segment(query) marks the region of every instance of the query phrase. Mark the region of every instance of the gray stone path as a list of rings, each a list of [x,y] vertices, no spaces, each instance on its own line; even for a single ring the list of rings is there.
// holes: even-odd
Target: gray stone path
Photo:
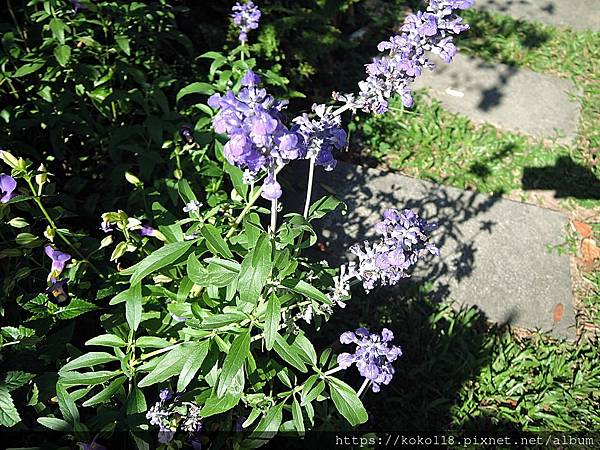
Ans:
[[[348,214],[344,216],[336,213],[323,219],[321,232],[328,249],[326,257],[333,264],[339,264],[344,258],[340,258],[352,243],[373,236],[373,227],[385,208],[413,208],[425,217],[437,221],[439,226],[432,238],[440,246],[441,258],[432,257],[421,263],[413,278],[418,283],[434,282],[434,295],[441,300],[451,300],[466,305],[476,305],[492,321],[551,332],[556,337],[573,339],[575,335],[569,257],[548,251],[548,246],[563,243],[568,219],[562,214],[530,205],[434,184],[429,182],[339,162],[335,172],[316,171],[316,195],[332,193],[348,204]],[[564,311],[560,320],[555,324],[555,311],[561,304]]]
[[[427,71],[415,83],[414,88],[430,88],[432,95],[441,101],[447,109],[467,116],[476,122],[487,122],[500,128],[525,133],[536,137],[548,139],[555,138],[562,143],[569,143],[575,140],[581,107],[578,100],[570,97],[581,94],[572,81],[509,66],[502,64],[492,64],[476,58],[458,54],[452,64],[445,64],[440,61],[436,70],[432,72]]]
[[[600,0],[476,0],[475,7],[481,10],[509,15],[515,18],[562,27],[568,27],[574,30],[585,30],[600,31]]]

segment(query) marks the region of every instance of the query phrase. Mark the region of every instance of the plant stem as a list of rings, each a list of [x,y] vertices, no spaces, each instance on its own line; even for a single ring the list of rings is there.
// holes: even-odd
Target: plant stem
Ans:
[[[262,186],[251,196],[250,200],[246,206],[242,211],[227,234],[226,239],[230,238],[233,234],[238,226],[243,220],[245,216],[251,209],[260,196],[262,190]],[[282,170],[284,166],[278,166],[275,170],[275,176]]]
[[[365,379],[362,385],[357,393],[357,395],[359,398],[369,384],[370,382],[370,380],[369,379]]]
[[[340,366],[338,366],[322,374],[326,376],[331,375],[342,370],[345,370],[345,368],[343,368]]]
[[[270,232],[274,237],[276,228],[277,220],[277,209],[278,203],[277,199],[273,199],[272,201],[271,199],[271,217],[270,228]]]
[[[341,115],[342,113],[351,108],[351,104],[348,103],[343,106],[335,110],[332,114],[335,116]]]
[[[307,189],[305,204],[304,209],[304,218],[307,219],[310,207],[312,192],[314,176],[314,172],[315,166],[316,156],[312,156],[310,159],[310,164],[309,169]]]
[[[58,228],[53,219],[52,219],[42,203],[38,194],[33,185],[29,176],[26,176],[25,179],[30,188],[33,195],[34,200],[40,210],[46,219],[51,228],[75,254],[79,257],[81,261],[89,264],[91,268],[95,271],[100,278],[104,278],[103,274],[96,268],[94,264],[85,257],[70,241]]]

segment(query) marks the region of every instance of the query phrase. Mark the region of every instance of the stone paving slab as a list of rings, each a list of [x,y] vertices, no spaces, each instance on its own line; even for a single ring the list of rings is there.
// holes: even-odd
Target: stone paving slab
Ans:
[[[581,106],[578,100],[570,97],[582,94],[572,81],[509,66],[502,64],[492,64],[476,58],[458,54],[450,65],[438,60],[437,68],[434,72],[426,71],[415,83],[414,88],[429,88],[432,95],[441,101],[446,108],[456,113],[465,115],[475,122],[487,122],[500,128],[524,133],[540,138],[549,139],[556,138],[559,143],[572,143],[576,136]]]
[[[481,10],[509,15],[515,18],[561,27],[567,27],[578,31],[585,30],[600,31],[600,0],[476,0],[475,7]]]
[[[551,332],[555,337],[575,339],[575,321],[569,256],[549,251],[548,246],[563,243],[568,219],[562,214],[535,206],[444,186],[392,173],[388,173],[340,162],[334,172],[316,171],[316,195],[320,196],[332,193],[348,204],[348,212],[345,216],[335,213],[321,221],[321,233],[328,249],[326,258],[333,264],[340,264],[348,255],[342,257],[352,243],[374,236],[373,227],[385,208],[412,208],[428,219],[435,219],[439,226],[432,238],[440,246],[441,256],[421,262],[412,280],[419,283],[434,282],[434,296],[441,300],[454,301],[461,305],[475,305],[492,321]],[[564,311],[558,322],[554,322],[557,308]],[[298,173],[296,184],[306,182]]]

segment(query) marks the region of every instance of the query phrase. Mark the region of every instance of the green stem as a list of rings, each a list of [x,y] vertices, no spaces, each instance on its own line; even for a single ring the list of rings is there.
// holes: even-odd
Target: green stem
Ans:
[[[227,234],[225,239],[229,239],[234,233],[237,227],[242,222],[244,218],[252,208],[255,203],[259,198],[262,191],[262,185],[251,197],[247,205],[242,211]],[[275,176],[282,170],[284,166],[280,166],[275,169]]]
[[[42,203],[40,198],[31,181],[31,177],[25,175],[25,179],[33,195],[34,200],[40,210],[51,228],[75,254],[79,257],[81,261],[89,264],[91,268],[95,271],[100,278],[104,278],[104,275],[96,268],[94,264],[85,257],[70,241],[58,228],[54,221],[50,216],[46,209]]]

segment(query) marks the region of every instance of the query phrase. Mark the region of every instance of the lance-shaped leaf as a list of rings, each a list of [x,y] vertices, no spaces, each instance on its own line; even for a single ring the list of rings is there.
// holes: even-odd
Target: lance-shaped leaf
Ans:
[[[222,397],[234,382],[238,373],[243,366],[246,359],[250,353],[250,334],[249,330],[247,330],[236,337],[231,346],[224,361],[221,373],[219,379],[219,383],[217,389],[217,396]]]

